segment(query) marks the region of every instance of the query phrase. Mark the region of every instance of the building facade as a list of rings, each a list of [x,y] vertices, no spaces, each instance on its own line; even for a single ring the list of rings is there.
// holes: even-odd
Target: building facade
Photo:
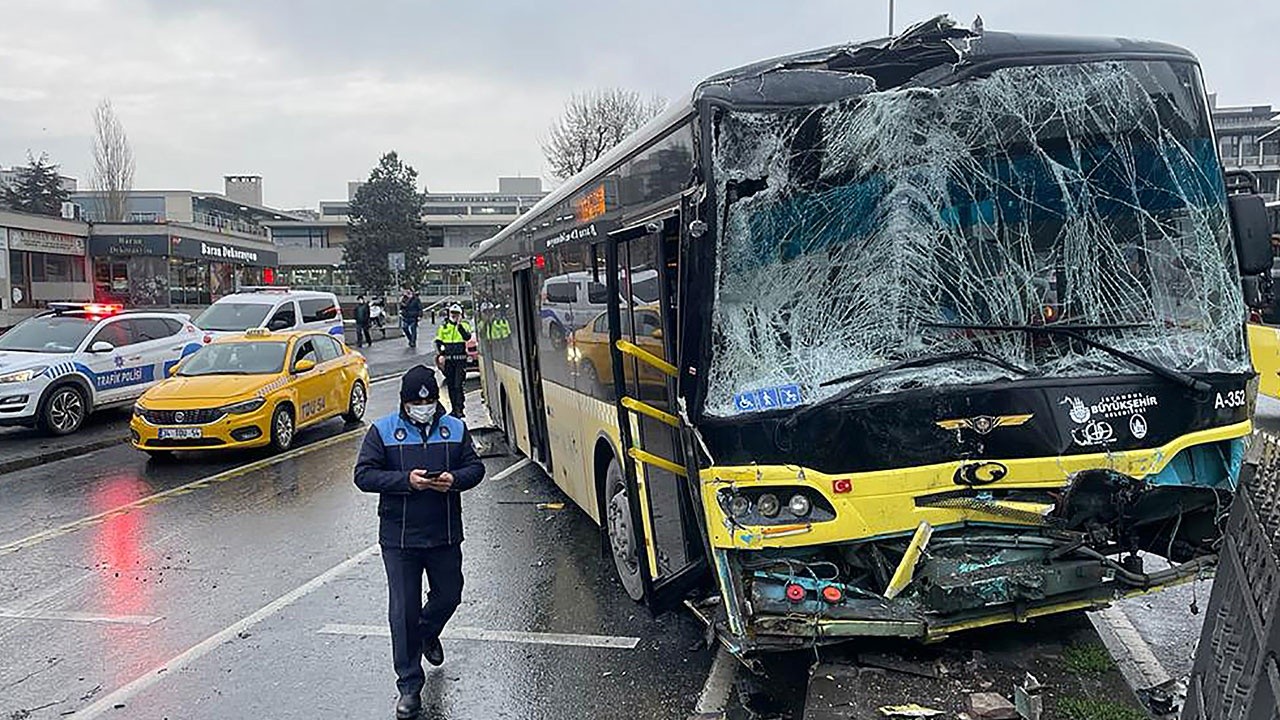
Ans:
[[[202,307],[242,286],[273,284],[279,259],[266,221],[293,219],[288,214],[261,205],[261,178],[256,176],[227,176],[225,194],[184,190],[130,191],[123,223],[106,217],[100,193],[80,192],[71,195],[83,218],[92,224],[88,243],[94,299],[103,302],[120,302],[132,307]]]
[[[1244,106],[1218,106],[1215,97],[1211,96],[1213,122],[1220,156],[1224,170],[1247,170],[1257,178],[1259,190],[1270,202],[1280,200],[1280,110],[1268,105]]]
[[[469,295],[469,256],[476,245],[492,236],[533,206],[545,195],[540,178],[499,177],[497,192],[455,193],[424,192],[423,220],[428,232],[430,268],[421,291],[428,296]],[[319,205],[320,221],[340,221],[344,226],[349,218],[350,202],[362,183],[352,181],[348,186],[348,199],[344,201],[322,201]]]
[[[32,314],[52,301],[87,301],[92,298],[87,251],[89,224],[79,221],[0,210],[0,328],[5,328]]]

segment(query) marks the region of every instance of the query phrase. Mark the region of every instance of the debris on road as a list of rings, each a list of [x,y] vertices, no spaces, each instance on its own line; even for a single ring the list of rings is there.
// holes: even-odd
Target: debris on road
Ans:
[[[537,509],[542,510],[547,510],[556,511],[563,510],[565,506],[565,502],[543,502],[536,505]]]
[[[1002,695],[998,693],[988,692],[972,693],[968,699],[968,714],[975,720],[1018,720],[1019,716],[1014,704]]]
[[[945,711],[932,708],[925,707],[915,703],[910,703],[905,705],[889,706],[883,706],[878,708],[878,712],[888,717],[895,718],[931,718],[940,716],[945,714]]]
[[[1022,720],[1041,720],[1043,713],[1043,698],[1039,695],[1043,685],[1034,675],[1028,672],[1022,684],[1015,687],[1014,700],[1015,709]]]

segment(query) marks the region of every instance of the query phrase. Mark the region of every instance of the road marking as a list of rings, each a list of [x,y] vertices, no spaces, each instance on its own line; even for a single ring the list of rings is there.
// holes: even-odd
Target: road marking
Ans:
[[[446,628],[442,635],[442,639],[467,641],[500,642],[614,649],[635,649],[641,641],[637,637],[560,633],[548,633],[496,630],[463,626]],[[328,624],[319,629],[318,634],[331,635],[347,635],[381,637],[390,637],[388,626],[374,625]]]
[[[525,458],[511,465],[486,480],[491,483],[497,481],[502,480],[520,470],[532,464],[531,459]]]
[[[67,523],[0,546],[0,558],[13,553],[103,522],[112,518],[126,514],[132,510],[154,504],[166,499],[183,495],[201,487],[234,479],[255,471],[352,439],[365,433],[368,429],[364,426],[296,448],[282,454],[263,459],[151,495],[100,513]]]
[[[716,718],[723,718],[727,709],[739,664],[736,658],[722,646],[720,645],[694,709],[694,714],[690,720],[710,720]]]
[[[46,611],[0,608],[0,618],[5,619],[58,621],[100,624],[119,624],[141,626],[149,626],[162,620],[163,616],[115,615],[106,615],[90,613],[69,611]]]
[[[378,545],[374,544],[360,551],[304,584],[272,601],[255,612],[218,632],[164,663],[155,667],[85,708],[74,713],[75,718],[94,718],[122,704],[153,685],[200,659],[221,645],[234,639],[237,635],[254,626],[335,579],[361,562],[378,553]]]
[[[1145,690],[1168,682],[1173,678],[1160,662],[1148,644],[1123,610],[1114,605],[1100,611],[1088,613],[1088,617],[1128,683],[1134,690]]]

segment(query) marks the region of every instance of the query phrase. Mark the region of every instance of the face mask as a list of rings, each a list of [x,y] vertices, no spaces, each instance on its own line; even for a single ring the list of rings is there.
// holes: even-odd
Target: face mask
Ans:
[[[433,405],[407,405],[406,410],[407,414],[412,421],[421,425],[428,425],[434,418],[437,408]]]

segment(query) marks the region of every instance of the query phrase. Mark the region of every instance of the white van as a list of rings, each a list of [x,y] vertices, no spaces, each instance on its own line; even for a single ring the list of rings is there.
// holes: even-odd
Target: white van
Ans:
[[[547,278],[542,285],[539,310],[543,332],[559,346],[564,344],[566,338],[580,327],[591,321],[606,309],[608,299],[607,286],[602,282],[596,280],[594,273],[587,271],[576,271]],[[634,271],[632,278],[632,302],[637,305],[656,304],[659,300],[658,271],[653,269]]]
[[[340,340],[344,339],[342,312],[336,296],[328,292],[293,290],[287,287],[264,286],[243,288],[233,294],[220,298],[193,320],[194,324],[205,332],[211,338],[232,333],[240,333],[253,328],[263,328],[273,332],[297,330],[322,331],[334,336]]]

